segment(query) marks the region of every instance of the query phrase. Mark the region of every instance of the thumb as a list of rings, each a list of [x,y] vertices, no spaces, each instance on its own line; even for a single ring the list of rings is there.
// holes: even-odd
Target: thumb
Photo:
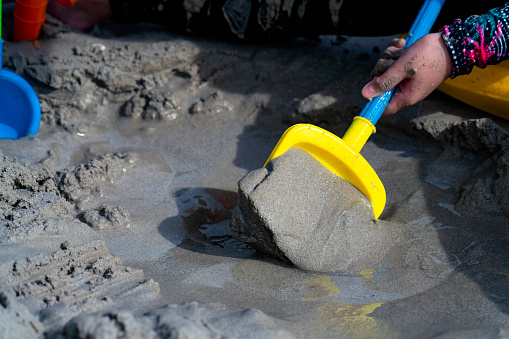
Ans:
[[[372,99],[376,97],[377,96],[377,92],[374,87],[373,80],[371,81],[363,87],[361,93],[364,98],[368,99]]]
[[[383,74],[379,76],[374,78],[367,84],[363,88],[361,92],[362,96],[368,99],[372,99],[390,90],[404,80],[403,76],[390,72],[390,69]]]

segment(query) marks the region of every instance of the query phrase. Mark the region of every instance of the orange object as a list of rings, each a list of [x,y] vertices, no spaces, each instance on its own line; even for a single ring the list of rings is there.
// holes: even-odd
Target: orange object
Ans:
[[[39,36],[40,32],[46,18],[46,8],[49,0],[16,0],[14,12],[14,21],[13,40],[16,42],[29,40],[32,41],[36,40]]]
[[[58,2],[65,6],[70,7],[79,0],[57,0],[57,2]]]

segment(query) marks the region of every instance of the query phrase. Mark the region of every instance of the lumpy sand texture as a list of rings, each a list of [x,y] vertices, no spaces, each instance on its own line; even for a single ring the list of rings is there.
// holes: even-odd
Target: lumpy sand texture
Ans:
[[[375,220],[370,202],[361,192],[348,182],[332,173],[306,152],[298,148],[291,148],[288,152],[270,162],[266,168],[253,171],[239,181],[239,201],[232,218],[231,227],[233,236],[249,244],[263,252],[288,260],[301,269],[317,272],[337,273],[361,268],[383,255],[399,238],[397,230],[379,220]]]
[[[37,46],[30,42],[11,43],[14,3],[3,3],[3,67],[22,76],[33,86],[41,103],[42,121],[38,136],[0,142],[0,338],[141,338],[402,338],[507,337],[508,311],[509,148],[508,123],[438,93],[394,116],[382,118],[361,153],[380,177],[387,191],[387,205],[379,220],[374,222],[369,203],[355,189],[332,175],[313,159],[296,149],[260,170],[284,131],[293,123],[313,123],[341,137],[366,101],[359,93],[380,53],[394,37],[340,39],[328,36],[270,44],[238,44],[172,32],[154,25],[105,22],[87,33],[76,32],[48,16]],[[191,11],[208,1],[186,1]],[[273,1],[288,9],[292,1]],[[228,1],[231,10],[238,2]]]

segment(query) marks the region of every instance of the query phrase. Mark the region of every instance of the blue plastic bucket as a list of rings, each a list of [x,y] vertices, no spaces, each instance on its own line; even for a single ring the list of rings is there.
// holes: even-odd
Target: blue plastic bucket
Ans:
[[[3,40],[0,40],[0,138],[7,139],[17,139],[25,136],[36,135],[40,126],[41,114],[40,104],[35,92],[28,82],[20,76],[10,71],[1,69]]]

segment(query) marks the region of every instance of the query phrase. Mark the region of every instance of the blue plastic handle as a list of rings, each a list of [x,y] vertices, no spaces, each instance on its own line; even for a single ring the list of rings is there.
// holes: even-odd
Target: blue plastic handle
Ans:
[[[424,35],[428,34],[436,19],[445,1],[446,0],[426,0],[419,12],[405,39],[406,40],[405,49]],[[365,105],[359,116],[363,117],[370,121],[374,125],[377,123],[380,117],[387,106],[394,92],[394,88],[371,100]]]

